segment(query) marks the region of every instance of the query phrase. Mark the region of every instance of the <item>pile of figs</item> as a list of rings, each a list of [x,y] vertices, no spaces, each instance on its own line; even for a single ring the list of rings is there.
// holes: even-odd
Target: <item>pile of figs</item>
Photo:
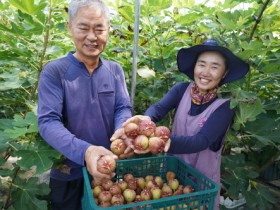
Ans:
[[[109,179],[100,181],[99,183],[94,180],[91,183],[91,188],[95,203],[99,206],[104,207],[117,206],[132,203],[138,202],[158,199],[163,198],[170,196],[185,194],[194,192],[194,187],[190,185],[182,185],[177,178],[175,173],[171,171],[167,171],[164,178],[157,176],[149,175],[141,177],[136,177],[130,173],[125,174],[122,179],[117,181],[113,181]]]
[[[122,155],[128,146],[132,146],[133,151],[137,153],[144,154],[146,153],[157,154],[164,152],[164,150],[166,143],[169,139],[170,135],[170,131],[168,127],[164,126],[157,126],[153,121],[149,120],[141,120],[136,123],[132,121],[124,126],[124,138],[120,137],[111,142],[110,148],[112,152],[118,156]]]

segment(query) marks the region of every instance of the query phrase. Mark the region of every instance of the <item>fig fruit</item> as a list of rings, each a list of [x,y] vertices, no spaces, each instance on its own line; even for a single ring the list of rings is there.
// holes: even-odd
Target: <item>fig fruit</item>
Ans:
[[[116,162],[114,158],[108,155],[103,155],[105,156],[100,156],[98,160],[97,161],[97,169],[100,173],[109,174],[110,174],[115,170],[116,166]]]

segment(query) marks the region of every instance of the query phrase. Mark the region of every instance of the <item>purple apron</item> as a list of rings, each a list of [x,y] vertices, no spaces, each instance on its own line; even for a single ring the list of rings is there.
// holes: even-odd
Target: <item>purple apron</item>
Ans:
[[[189,115],[189,111],[191,107],[191,101],[190,88],[192,85],[190,84],[184,94],[177,109],[172,130],[172,133],[179,136],[192,136],[197,134],[208,118],[219,106],[229,99],[216,99],[208,108],[198,115],[194,116]],[[220,186],[220,172],[221,156],[221,152],[222,148],[215,152],[207,148],[207,149],[197,153],[187,154],[179,154],[174,156],[180,157],[187,163],[215,182]],[[215,199],[215,210],[219,210],[220,192],[219,188],[218,193]]]

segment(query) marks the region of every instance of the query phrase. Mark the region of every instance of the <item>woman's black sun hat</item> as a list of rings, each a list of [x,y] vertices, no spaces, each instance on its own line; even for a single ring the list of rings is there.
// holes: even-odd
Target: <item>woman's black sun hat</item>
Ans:
[[[177,57],[177,63],[179,71],[186,74],[190,79],[194,80],[194,68],[198,57],[202,52],[209,51],[215,51],[220,53],[224,56],[226,60],[227,72],[226,77],[222,79],[220,84],[223,84],[231,82],[240,79],[246,75],[249,70],[249,65],[244,61],[235,55],[228,49],[224,47],[218,45],[216,41],[213,39],[207,39],[203,44],[197,45],[187,48],[183,48],[179,50]]]

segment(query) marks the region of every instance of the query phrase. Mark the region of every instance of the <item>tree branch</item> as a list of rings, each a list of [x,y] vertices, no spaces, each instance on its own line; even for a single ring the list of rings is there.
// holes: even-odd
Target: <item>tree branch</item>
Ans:
[[[260,21],[264,11],[265,11],[265,10],[267,6],[270,1],[271,0],[266,0],[266,2],[265,2],[259,15],[255,20],[255,23],[250,35],[249,41],[251,41],[256,30],[257,26]]]
[[[46,22],[45,27],[46,28],[44,37],[43,50],[40,59],[39,63],[37,79],[33,89],[30,95],[32,96],[30,97],[34,96],[38,88],[38,83],[40,75],[40,73],[43,67],[45,58],[46,52],[49,42],[50,30],[52,14],[52,0],[49,0],[49,11]]]
[[[2,210],[6,210],[12,205],[13,201],[11,201],[12,188],[13,184],[14,183],[20,169],[20,168],[21,167],[17,166],[16,165],[14,175],[11,181],[9,186],[7,198],[5,200],[4,204],[2,208]]]

